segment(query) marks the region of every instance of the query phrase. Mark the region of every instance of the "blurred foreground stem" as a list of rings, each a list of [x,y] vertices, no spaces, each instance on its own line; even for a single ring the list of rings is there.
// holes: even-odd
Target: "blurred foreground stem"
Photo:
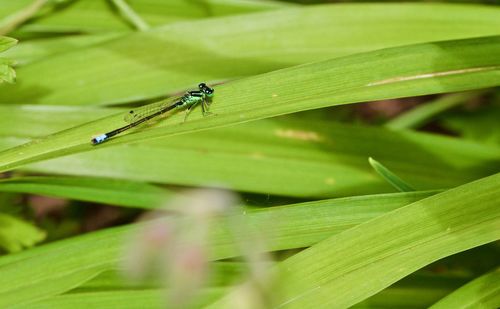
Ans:
[[[111,2],[113,3],[125,19],[129,22],[137,29],[141,31],[145,31],[149,29],[150,27],[128,4],[123,0],[112,0]]]
[[[19,26],[34,16],[43,6],[47,4],[49,0],[36,0],[27,7],[22,9],[6,17],[0,21],[0,35],[4,35],[9,33],[16,29]]]

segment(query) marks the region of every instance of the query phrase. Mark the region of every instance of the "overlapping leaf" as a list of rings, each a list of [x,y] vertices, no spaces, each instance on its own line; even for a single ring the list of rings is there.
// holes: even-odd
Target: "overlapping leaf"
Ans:
[[[189,120],[182,124],[180,115],[174,115],[152,130],[140,130],[112,140],[97,147],[102,148],[108,146],[225,126],[314,108],[372,100],[474,89],[500,85],[500,60],[496,56],[500,51],[500,37],[483,38],[414,45],[360,54],[291,68],[236,81],[215,88],[216,94],[212,107],[214,115],[202,118],[198,113],[191,113]],[[92,136],[123,126],[123,117],[121,113],[94,121],[0,153],[0,170],[8,170],[24,164],[67,154],[95,149],[89,142]]]

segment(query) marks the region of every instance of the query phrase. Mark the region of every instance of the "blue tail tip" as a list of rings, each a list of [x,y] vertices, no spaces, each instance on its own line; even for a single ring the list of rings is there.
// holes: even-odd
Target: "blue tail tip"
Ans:
[[[105,141],[108,137],[106,134],[101,134],[103,135],[100,135],[92,139],[91,141],[93,145],[99,144]]]

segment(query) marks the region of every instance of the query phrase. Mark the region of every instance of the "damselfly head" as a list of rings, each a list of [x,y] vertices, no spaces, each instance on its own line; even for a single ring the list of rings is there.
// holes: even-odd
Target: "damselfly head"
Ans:
[[[213,95],[214,91],[214,89],[209,87],[204,83],[200,83],[198,86],[201,91],[206,95],[209,97],[211,97]]]

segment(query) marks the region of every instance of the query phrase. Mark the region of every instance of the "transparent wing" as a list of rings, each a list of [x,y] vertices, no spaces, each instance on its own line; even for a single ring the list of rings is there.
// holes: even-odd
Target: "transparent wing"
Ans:
[[[132,109],[124,115],[124,121],[128,123],[132,123],[140,120],[165,108],[179,101],[180,97],[173,97],[160,102],[158,102],[143,106]]]

